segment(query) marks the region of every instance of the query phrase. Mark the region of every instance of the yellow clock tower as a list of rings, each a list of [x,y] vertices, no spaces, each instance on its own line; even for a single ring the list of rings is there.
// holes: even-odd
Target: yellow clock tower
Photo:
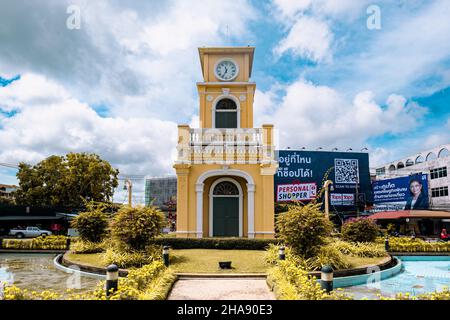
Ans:
[[[203,81],[197,83],[200,102],[200,128],[191,128],[187,125],[178,125],[177,159],[174,166],[177,174],[177,237],[227,237],[272,238],[274,234],[274,175],[278,165],[275,160],[273,138],[273,126],[268,124],[258,128],[253,128],[253,104],[256,84],[250,81],[255,47],[218,47],[214,48],[199,48],[199,53],[203,77]]]

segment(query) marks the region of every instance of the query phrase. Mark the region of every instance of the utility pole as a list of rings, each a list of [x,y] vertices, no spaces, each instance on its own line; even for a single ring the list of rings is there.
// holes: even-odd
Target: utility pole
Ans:
[[[328,219],[329,219],[329,186],[333,184],[334,183],[330,180],[326,180],[324,184],[325,192],[325,214]]]

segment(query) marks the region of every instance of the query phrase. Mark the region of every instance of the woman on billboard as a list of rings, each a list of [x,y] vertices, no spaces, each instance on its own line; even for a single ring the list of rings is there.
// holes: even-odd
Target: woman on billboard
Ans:
[[[426,194],[426,191],[423,190],[423,186],[421,181],[417,178],[412,178],[409,183],[409,187],[410,195],[406,203],[405,210],[411,210],[424,209],[428,208],[428,198]]]

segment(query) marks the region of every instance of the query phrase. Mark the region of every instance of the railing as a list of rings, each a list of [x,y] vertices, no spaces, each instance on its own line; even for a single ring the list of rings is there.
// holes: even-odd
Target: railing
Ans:
[[[274,147],[272,144],[272,132],[273,126],[269,125],[265,125],[261,128],[216,129],[214,128],[208,128],[192,129],[187,126],[183,125],[179,127],[179,137],[177,149],[178,155],[176,163],[180,164],[199,163],[218,163],[222,164],[243,163],[262,163],[274,161]]]
[[[190,129],[190,144],[193,145],[262,145],[263,141],[263,132],[262,128],[240,129],[215,129],[208,128],[204,129]]]

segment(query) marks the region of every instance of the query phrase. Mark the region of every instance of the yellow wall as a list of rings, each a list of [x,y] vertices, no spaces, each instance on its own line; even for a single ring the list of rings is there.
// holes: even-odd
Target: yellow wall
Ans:
[[[272,238],[274,234],[258,234],[258,232],[273,232],[274,228],[274,188],[273,175],[261,175],[261,169],[259,164],[235,164],[229,166],[229,168],[243,171],[252,176],[255,186],[255,199],[254,208],[255,220],[254,227],[257,238]],[[177,231],[191,231],[187,234],[181,233],[177,235],[181,237],[196,237],[197,208],[195,188],[200,175],[210,170],[220,170],[223,166],[216,164],[198,164],[190,167],[186,188],[183,188],[184,180],[180,182],[180,179],[184,179],[184,176],[179,176],[178,181],[180,188],[178,188],[178,195],[181,195],[182,190],[187,190],[187,214],[180,214],[183,207],[177,208]],[[233,176],[224,175],[205,180],[203,192],[203,236],[207,237],[209,233],[209,193],[210,187],[214,180],[223,177],[233,177]],[[244,236],[247,236],[247,213],[247,193],[246,182],[243,178],[238,179],[234,177],[239,182],[243,188],[244,196],[244,227],[243,225]]]

